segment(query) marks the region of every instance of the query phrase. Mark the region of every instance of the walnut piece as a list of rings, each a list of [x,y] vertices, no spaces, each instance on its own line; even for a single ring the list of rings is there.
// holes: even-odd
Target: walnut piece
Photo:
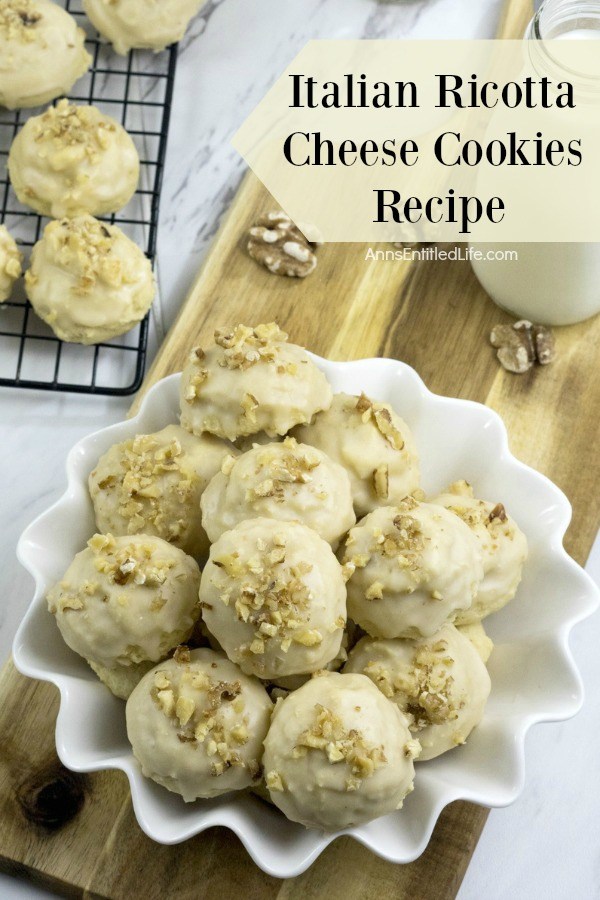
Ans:
[[[312,726],[299,735],[294,752],[295,757],[302,757],[310,750],[319,750],[325,754],[330,765],[345,762],[350,770],[350,776],[346,781],[346,791],[359,789],[361,780],[372,776],[376,770],[387,762],[383,746],[371,745],[358,729],[347,730],[341,718],[331,710],[316,703],[315,716]]]
[[[389,496],[389,472],[387,464],[382,464],[374,470],[373,477],[373,482],[376,495],[380,500],[386,500]]]
[[[42,19],[42,15],[35,7],[31,0],[23,0],[19,3],[0,3],[0,33],[9,40],[24,43],[29,43],[35,40],[35,25]]]
[[[526,320],[521,320],[511,325],[503,324],[495,325],[490,334],[490,343],[497,348],[497,356],[501,364],[506,370],[517,374],[521,374],[527,371],[536,363],[543,365],[549,364],[555,358],[555,346],[554,337],[551,330],[542,325],[536,325]]]
[[[223,570],[227,579],[222,582],[220,598],[226,607],[233,603],[237,619],[241,622],[250,624],[254,628],[252,640],[239,646],[243,654],[263,654],[270,639],[278,639],[283,653],[287,653],[293,643],[314,646],[322,642],[323,636],[318,630],[307,627],[310,617],[310,605],[312,597],[306,578],[314,567],[307,560],[293,565],[286,564],[286,540],[280,535],[275,535],[272,541],[260,541],[253,556],[247,560],[241,560],[237,553],[213,558],[213,564]],[[233,596],[231,580],[239,582],[239,588]]]
[[[252,258],[272,273],[284,276],[302,278],[307,276],[316,268],[317,260],[314,250],[316,242],[309,241],[284,212],[270,212],[260,219],[248,231],[247,251]]]
[[[497,503],[493,508],[489,514],[488,519],[490,523],[496,520],[503,522],[507,520],[506,510],[502,503]]]
[[[546,365],[552,362],[556,356],[556,352],[554,336],[551,330],[541,325],[534,325],[532,330],[533,332],[534,345],[537,362],[541,365]]]
[[[393,673],[380,662],[369,662],[363,671],[387,698],[393,700],[398,693],[404,700],[403,707],[409,721],[409,729],[414,734],[429,726],[455,720],[461,707],[462,698],[456,696],[452,671],[454,660],[447,652],[447,643],[443,640],[439,640],[434,644],[426,644],[416,648],[410,667]]]
[[[400,450],[404,449],[405,443],[401,433],[393,423],[390,408],[384,404],[373,401],[363,393],[357,398],[356,409],[361,416],[361,421],[365,424],[370,421],[374,423],[380,433],[391,446],[396,450]]]
[[[99,151],[107,148],[110,144],[110,136],[116,132],[117,124],[108,118],[99,117],[96,110],[89,106],[76,106],[63,98],[55,106],[51,106],[40,116],[35,125],[35,140],[39,142],[52,139],[56,148],[65,148],[82,145],[89,160],[95,163]],[[66,153],[63,159],[68,160]]]

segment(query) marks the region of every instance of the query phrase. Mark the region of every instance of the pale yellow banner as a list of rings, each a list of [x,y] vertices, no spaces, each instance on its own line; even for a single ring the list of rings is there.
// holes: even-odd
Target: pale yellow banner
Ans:
[[[600,242],[600,40],[536,41],[311,41],[294,60],[236,134],[233,143],[293,221],[315,225],[326,242],[423,241],[542,242]]]

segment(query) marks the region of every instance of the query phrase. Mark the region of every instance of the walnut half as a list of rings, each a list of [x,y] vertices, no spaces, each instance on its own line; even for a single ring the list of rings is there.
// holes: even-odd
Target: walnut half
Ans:
[[[272,212],[260,218],[248,232],[247,251],[251,257],[274,274],[285,276],[302,278],[307,276],[316,268],[317,260],[314,249],[317,242],[308,241],[304,235],[284,212]]]
[[[517,374],[521,374],[529,370],[534,364],[547,365],[555,359],[555,348],[554,337],[550,329],[542,325],[536,325],[526,320],[521,320],[511,325],[503,324],[495,325],[490,334],[490,341],[497,350],[497,356],[501,364],[506,370]]]

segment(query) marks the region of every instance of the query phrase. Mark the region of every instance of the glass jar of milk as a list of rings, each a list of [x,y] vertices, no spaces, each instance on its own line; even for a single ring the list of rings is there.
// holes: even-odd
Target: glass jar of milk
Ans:
[[[489,259],[472,260],[472,267],[480,283],[492,299],[501,307],[518,317],[549,325],[563,325],[582,321],[600,312],[600,243],[544,243],[484,244],[472,243],[472,247],[483,252],[509,249],[517,251],[518,259],[493,260]],[[600,0],[545,0],[526,31],[525,39],[537,42],[553,39],[600,39]],[[596,114],[600,114],[600,82],[598,88]]]

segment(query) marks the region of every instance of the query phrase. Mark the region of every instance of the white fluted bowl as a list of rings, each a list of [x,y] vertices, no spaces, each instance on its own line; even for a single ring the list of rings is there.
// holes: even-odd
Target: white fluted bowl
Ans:
[[[412,429],[421,455],[423,487],[428,494],[441,491],[449,482],[464,478],[473,484],[476,495],[502,501],[528,537],[530,553],[517,596],[506,608],[486,620],[486,627],[496,646],[489,665],[493,686],[484,719],[465,745],[434,760],[418,765],[415,787],[402,810],[346,832],[387,860],[400,863],[410,862],[424,851],[441,809],[458,798],[493,808],[515,801],[524,784],[524,745],[527,729],[537,722],[563,720],[575,714],[583,702],[582,686],[568,646],[569,630],[596,609],[599,594],[590,578],[566,553],[561,543],[572,512],[565,495],[545,477],[516,460],[509,452],[505,427],[496,413],[481,404],[432,395],[412,368],[397,361],[382,359],[335,363],[312,356],[337,391],[366,394],[391,403]],[[36,580],[35,596],[15,638],[13,652],[17,668],[25,675],[56,684],[62,698],[56,728],[57,752],[64,765],[77,772],[121,769],[129,779],[135,815],[142,829],[155,841],[175,844],[217,824],[235,831],[256,863],[269,874],[288,878],[303,872],[336,836],[304,829],[258,799],[246,794],[189,803],[143,777],[126,738],[124,704],[109,693],[83,661],[66,646],[46,606],[45,594],[96,529],[86,479],[99,458],[113,443],[177,422],[179,374],[157,383],[148,393],[137,416],[81,439],[67,459],[68,489],[59,501],[27,527],[17,547],[20,561]]]

